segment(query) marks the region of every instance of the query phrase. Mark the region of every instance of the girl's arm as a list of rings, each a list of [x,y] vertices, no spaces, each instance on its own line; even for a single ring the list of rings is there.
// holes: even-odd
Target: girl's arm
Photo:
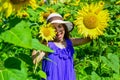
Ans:
[[[39,51],[33,50],[32,52],[32,56],[33,62],[34,64],[38,63],[42,60],[44,56],[47,56],[47,53],[43,51],[37,50]],[[48,45],[44,40],[42,43],[48,46]]]
[[[38,63],[42,60],[45,55],[45,52],[41,51],[39,51],[33,50],[32,55],[33,62],[34,64]]]
[[[84,44],[90,42],[92,40],[88,37],[86,38],[71,38],[71,39],[73,46],[76,46]]]

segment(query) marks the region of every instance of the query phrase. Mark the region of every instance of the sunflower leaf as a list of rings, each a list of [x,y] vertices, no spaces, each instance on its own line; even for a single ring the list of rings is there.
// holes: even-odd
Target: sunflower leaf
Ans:
[[[32,37],[31,32],[29,28],[29,24],[28,24],[24,21],[22,21],[19,23],[14,27],[13,28],[2,33],[1,33],[0,37],[3,41],[4,39],[4,42],[6,42],[14,44],[14,45],[26,48],[31,48]]]
[[[44,73],[41,69],[38,73],[42,78],[46,79],[46,76],[45,71]]]
[[[22,78],[22,80],[26,80],[27,78],[27,68],[24,62],[14,57],[10,57],[5,60],[5,65],[6,63],[5,69],[1,70],[0,71],[0,80],[21,80],[21,76]],[[19,70],[19,68],[20,68],[20,69]]]
[[[53,52],[53,50],[52,50],[48,47],[42,44],[36,39],[32,39],[32,49],[41,50],[42,50],[46,52]]]
[[[19,46],[25,48],[31,49],[42,50],[48,52],[52,52],[52,50],[46,46],[42,44],[36,39],[32,39],[32,37],[31,32],[29,28],[29,24],[24,21],[22,21],[19,23],[14,27],[13,28],[2,33],[1,32],[0,38],[5,42],[14,44],[15,46]]]

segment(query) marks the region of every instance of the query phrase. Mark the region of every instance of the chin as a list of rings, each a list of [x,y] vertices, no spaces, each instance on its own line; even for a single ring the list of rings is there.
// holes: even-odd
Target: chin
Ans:
[[[62,39],[59,39],[59,41],[64,41],[63,37]]]

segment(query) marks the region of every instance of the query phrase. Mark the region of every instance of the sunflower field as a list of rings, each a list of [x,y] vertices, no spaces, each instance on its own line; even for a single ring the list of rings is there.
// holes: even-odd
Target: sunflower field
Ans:
[[[92,40],[92,41],[86,44],[74,47],[75,51],[74,56],[74,66],[76,74],[76,80],[120,80],[120,61],[119,63],[120,57],[120,0],[0,0],[0,80],[41,80],[41,78],[47,79],[46,78],[46,74],[42,71],[41,66],[41,62],[34,64],[31,55],[33,50],[41,50],[47,52],[52,52],[52,50],[48,47],[43,44],[42,43],[43,39],[47,40],[52,39],[52,36],[55,36],[54,30],[50,28],[41,28],[44,26],[49,26],[47,25],[46,24],[46,19],[50,13],[57,12],[61,14],[63,16],[64,20],[73,22],[74,26],[74,30],[70,33],[70,37],[78,37],[85,38],[89,36]]]

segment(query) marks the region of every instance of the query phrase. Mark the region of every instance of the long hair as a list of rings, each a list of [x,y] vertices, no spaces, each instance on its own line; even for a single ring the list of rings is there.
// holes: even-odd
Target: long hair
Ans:
[[[69,39],[69,32],[67,26],[64,24],[62,24],[64,28],[65,32],[64,39]]]

